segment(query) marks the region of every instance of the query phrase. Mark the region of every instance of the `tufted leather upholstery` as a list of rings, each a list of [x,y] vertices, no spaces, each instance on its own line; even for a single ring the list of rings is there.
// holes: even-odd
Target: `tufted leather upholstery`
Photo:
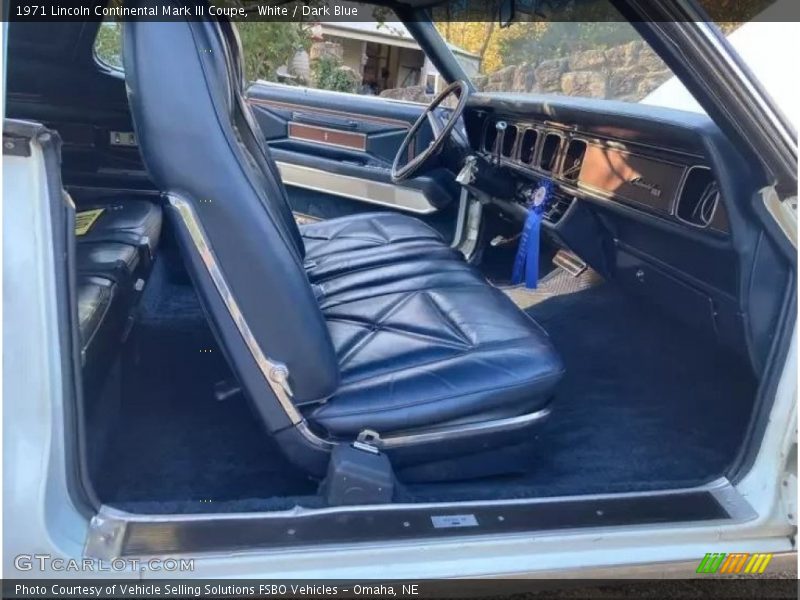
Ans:
[[[437,282],[438,276],[432,273],[429,286],[417,284],[414,290],[374,295],[336,304],[323,311],[333,339],[341,372],[341,383],[335,395],[326,403],[314,409],[310,416],[329,432],[342,437],[355,435],[366,427],[385,433],[511,416],[541,409],[549,399],[551,391],[562,375],[562,367],[544,332],[522,312],[516,310],[505,295],[474,275],[471,282],[452,286]]]
[[[170,213],[192,277],[222,344],[250,400],[288,458],[314,475],[323,473],[331,441],[348,440],[367,428],[386,434],[521,415],[544,407],[562,373],[561,363],[544,332],[451,250],[431,228],[411,218],[382,212],[296,228],[274,163],[242,96],[241,65],[234,33],[229,23],[129,21],[124,24],[125,68],[131,108],[143,159],[154,182],[173,199]],[[258,361],[258,353],[288,366],[292,406],[288,409]],[[446,448],[439,446],[422,460],[436,460]],[[228,290],[220,294],[220,274]],[[137,0],[128,4],[147,5],[150,0]],[[506,443],[503,435],[491,443]]]

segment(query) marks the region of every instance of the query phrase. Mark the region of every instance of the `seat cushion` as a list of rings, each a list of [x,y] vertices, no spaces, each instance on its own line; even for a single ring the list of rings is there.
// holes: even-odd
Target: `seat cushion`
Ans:
[[[91,242],[77,244],[76,249],[77,272],[92,275],[98,275],[110,278],[119,283],[130,281],[140,264],[140,257],[136,247],[127,244],[112,242]]]
[[[145,251],[142,259],[147,260],[154,255],[159,240],[162,223],[162,212],[160,206],[149,201],[127,199],[123,202],[118,201],[107,204],[100,203],[90,206],[82,206],[77,210],[79,215],[88,211],[103,210],[84,233],[80,233],[77,237],[78,242],[107,242],[126,243]]]
[[[337,252],[357,250],[413,241],[424,240],[443,244],[444,240],[438,232],[418,219],[397,213],[385,212],[370,212],[311,223],[299,228],[304,242],[307,260]]]
[[[127,290],[108,278],[93,275],[79,274],[76,280],[76,291],[78,311],[78,322],[81,345],[81,358],[83,369],[83,382],[86,390],[96,390],[105,378],[115,358],[119,355],[120,343],[125,331],[129,298]]]
[[[455,260],[460,257],[456,250],[449,247],[438,232],[418,219],[397,213],[379,212],[360,214],[307,224],[300,228],[305,247],[305,265],[310,280],[315,283],[343,274],[408,260],[444,258]]]
[[[88,276],[78,277],[77,288],[78,318],[81,341],[84,350],[91,345],[95,337],[103,324],[114,297],[114,283],[106,278]]]
[[[336,302],[323,309],[340,363],[341,385],[333,398],[310,411],[309,418],[334,436],[349,437],[370,428],[380,434],[515,416],[539,410],[546,405],[563,373],[563,366],[546,333],[497,289],[492,287],[469,267],[462,265],[460,281],[449,285],[433,275],[427,282],[416,281],[417,289],[375,294],[367,289],[363,295],[350,301]]]

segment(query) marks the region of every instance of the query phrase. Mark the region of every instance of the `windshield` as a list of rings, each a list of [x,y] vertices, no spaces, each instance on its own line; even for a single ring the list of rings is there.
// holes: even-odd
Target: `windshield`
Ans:
[[[532,94],[554,94],[640,103],[703,113],[702,109],[667,66],[641,37],[634,27],[623,19],[611,6],[603,2],[602,20],[549,20],[547,14],[523,15],[526,21],[516,22],[504,28],[495,21],[459,21],[458,3],[454,2],[433,13],[436,27],[451,48],[478,91]],[[785,22],[785,5],[798,0],[751,0],[735,5],[743,8],[726,10],[708,0],[701,0],[703,5],[743,59],[783,111],[795,124],[800,110],[800,93],[794,77],[787,77],[787,62],[800,54],[800,23]]]
[[[541,94],[554,94],[637,102],[672,77],[672,73],[664,63],[649,47],[634,28],[620,17],[618,21],[602,21],[594,22],[538,20],[514,23],[502,29],[496,22],[466,22],[442,20],[436,22],[437,29],[451,47],[478,91]]]

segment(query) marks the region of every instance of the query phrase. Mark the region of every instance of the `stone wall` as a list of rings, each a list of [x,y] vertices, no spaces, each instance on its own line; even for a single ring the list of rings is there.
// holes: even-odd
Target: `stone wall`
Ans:
[[[478,91],[497,92],[547,93],[596,98],[605,98],[637,102],[672,76],[660,58],[644,42],[635,41],[620,46],[579,52],[565,58],[551,59],[508,66],[488,75],[479,75],[472,79]],[[432,98],[421,88],[415,88],[385,90],[380,96],[413,101],[426,102]]]

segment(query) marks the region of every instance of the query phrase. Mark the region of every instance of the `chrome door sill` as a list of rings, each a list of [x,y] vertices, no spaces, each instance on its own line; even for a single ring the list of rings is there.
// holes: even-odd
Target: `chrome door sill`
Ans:
[[[86,556],[103,560],[125,557],[157,555],[225,553],[235,551],[375,542],[523,533],[534,534],[597,527],[624,527],[676,523],[742,522],[756,518],[755,512],[726,479],[722,478],[702,486],[666,491],[490,501],[349,506],[309,509],[299,507],[289,510],[272,512],[157,515],[133,514],[104,505],[91,522],[85,550]]]

